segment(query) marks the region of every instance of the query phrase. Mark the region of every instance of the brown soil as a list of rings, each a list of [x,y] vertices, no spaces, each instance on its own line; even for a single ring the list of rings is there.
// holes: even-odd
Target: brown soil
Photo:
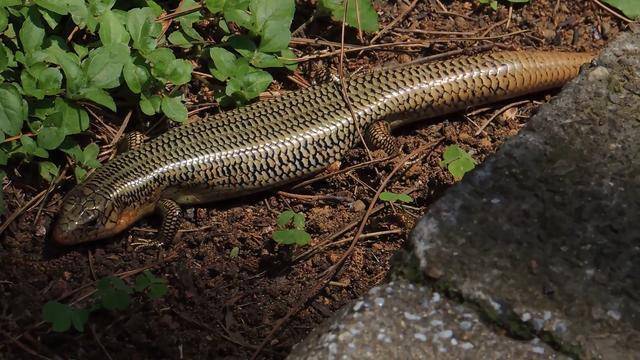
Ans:
[[[384,232],[388,234],[362,238],[334,280],[305,302],[319,275],[342,257],[348,246],[356,226],[339,235],[351,222],[360,222],[375,191],[396,162],[381,162],[296,189],[286,188],[280,190],[297,194],[332,195],[338,200],[305,201],[272,192],[203,207],[187,208],[181,236],[159,261],[154,251],[132,252],[126,238],[149,237],[158,224],[157,218],[140,221],[139,227],[108,241],[66,249],[51,246],[46,235],[62,197],[73,185],[73,180],[66,181],[46,198],[44,205],[36,203],[14,220],[4,233],[0,248],[0,358],[31,358],[27,351],[50,357],[83,358],[249,358],[283,316],[298,305],[303,305],[268,341],[258,358],[280,359],[314,327],[346,303],[385,279],[393,253],[401,247],[416,220],[455,180],[438,165],[445,145],[458,144],[480,162],[496,150],[507,138],[517,133],[541,102],[547,101],[553,92],[526,97],[532,102],[515,107],[496,118],[477,136],[478,128],[505,104],[496,104],[485,111],[436,119],[402,131],[399,137],[408,152],[427,144],[436,144],[419,160],[404,167],[386,187],[393,192],[409,191],[415,201],[409,206],[387,207],[370,218],[363,233]],[[473,32],[473,36],[503,37],[490,40],[442,41],[425,48],[394,48],[348,54],[349,72],[413,60],[423,57],[461,49],[466,54],[492,48],[597,51],[625,24],[590,1],[561,1],[539,0],[512,9],[502,4],[497,12],[474,1],[447,2],[446,14],[436,1],[422,1],[377,43],[457,38],[461,35],[409,33],[406,29],[455,32]],[[169,294],[154,302],[138,296],[128,310],[117,312],[103,311],[93,314],[84,333],[54,333],[48,325],[40,324],[43,303],[64,296],[68,303],[93,290],[91,284],[98,278],[151,266],[154,274],[168,280]],[[271,238],[277,214],[287,209],[304,212],[313,241],[309,247],[296,248],[277,246]],[[35,186],[15,181],[4,187],[10,214],[23,206],[47,185]],[[326,78],[329,69],[335,73],[338,56],[304,62],[295,78],[314,83]],[[339,42],[340,27],[322,19],[312,22],[301,36]],[[407,7],[401,1],[377,4],[383,26],[389,23]],[[195,79],[191,87],[193,105],[207,103],[210,83],[205,79]],[[338,166],[343,169],[368,160],[365,150],[353,149]],[[296,89],[300,86],[283,72],[272,92]],[[310,17],[310,4],[299,2],[294,28]],[[309,55],[327,46],[295,45],[298,56]],[[356,34],[349,30],[347,43],[359,44]],[[100,139],[100,129],[93,129],[99,142],[108,143],[111,139]],[[299,260],[299,255],[313,248],[316,252]],[[240,254],[233,259],[229,252],[237,246]],[[122,115],[111,124],[116,130],[122,121]],[[319,247],[329,239],[330,247]],[[372,37],[365,34],[365,44]]]

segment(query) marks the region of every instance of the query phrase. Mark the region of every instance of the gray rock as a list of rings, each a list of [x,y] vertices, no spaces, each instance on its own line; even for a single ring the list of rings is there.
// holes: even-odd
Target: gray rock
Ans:
[[[497,153],[453,188],[432,207],[413,232],[411,242],[423,274],[430,275],[434,288],[456,295],[478,307],[480,314],[518,338],[543,338],[563,353],[585,358],[624,359],[640,358],[640,149],[640,30],[623,35],[608,47],[599,59],[598,64],[562,90],[561,94],[549,105],[545,106],[516,137],[507,142]]]
[[[405,281],[399,281],[371,289],[367,295],[343,308],[334,318],[312,332],[307,339],[293,349],[288,359],[326,360],[335,359],[508,359],[559,359],[563,358],[540,340],[518,341],[499,335],[482,323],[473,310],[446,300],[443,296],[423,286],[416,286]]]

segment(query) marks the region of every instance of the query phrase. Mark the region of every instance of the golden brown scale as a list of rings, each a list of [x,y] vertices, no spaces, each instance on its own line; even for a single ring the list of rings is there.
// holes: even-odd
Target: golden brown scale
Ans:
[[[275,187],[310,175],[337,161],[359,141],[358,129],[369,130],[368,139],[392,152],[394,141],[389,140],[386,122],[393,128],[410,122],[466,109],[476,106],[558,87],[576,76],[581,65],[592,61],[592,54],[551,52],[501,52],[375,72],[347,79],[347,94],[356,114],[354,120],[343,97],[339,84],[331,83],[313,87],[216,115],[205,121],[188,124],[172,130],[118,157],[101,167],[67,196],[53,234],[56,241],[62,244],[74,244],[112,236],[151,212],[160,210],[170,222],[159,236],[164,239],[172,238],[177,226],[177,204],[196,204],[239,196]]]

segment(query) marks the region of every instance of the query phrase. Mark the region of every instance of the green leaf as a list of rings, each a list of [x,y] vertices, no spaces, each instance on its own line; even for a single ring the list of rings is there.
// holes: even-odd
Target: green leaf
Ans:
[[[215,14],[222,11],[224,7],[225,0],[205,0],[205,5],[209,11],[213,14]]]
[[[251,59],[256,51],[257,47],[256,45],[250,37],[245,35],[233,35],[228,40],[229,45],[241,55],[247,59]]]
[[[144,62],[135,60],[137,61],[128,61],[124,66],[123,71],[124,78],[128,86],[131,91],[137,94],[141,93],[142,89],[149,79],[150,75]]]
[[[156,1],[152,0],[145,0],[146,5],[151,9],[154,16],[154,17],[158,17],[162,14],[163,10],[163,9]]]
[[[111,44],[92,50],[83,64],[90,87],[95,87],[103,89],[109,89],[114,88],[120,85],[120,77],[124,66],[129,60],[129,47],[123,44]]]
[[[443,154],[443,161],[440,162],[440,166],[446,167],[456,180],[460,180],[468,172],[475,168],[476,164],[470,154],[469,154],[457,145],[449,145],[445,150]]]
[[[226,0],[224,4],[223,10],[224,18],[228,21],[234,22],[238,25],[246,28],[253,31],[253,27],[251,15],[247,11],[250,1],[251,0]]]
[[[89,10],[94,16],[98,17],[102,15],[112,8],[116,2],[116,0],[88,0]]]
[[[236,246],[235,248],[234,246],[230,252],[230,258],[237,258],[239,254],[239,247]]]
[[[125,16],[119,16],[113,11],[106,11],[101,17],[99,25],[99,36],[103,45],[118,44],[129,44],[130,36],[125,28],[124,23]]]
[[[291,34],[289,30],[289,25],[286,26],[281,23],[271,22],[267,22],[265,25],[261,34],[261,40],[259,49],[264,52],[277,52],[286,49],[291,39]]]
[[[145,55],[146,59],[152,63],[155,68],[159,68],[168,67],[170,63],[176,59],[176,58],[172,50],[168,48],[159,48],[152,51]],[[167,72],[169,71],[165,69],[161,69],[158,71]]]
[[[232,53],[225,49],[217,47],[212,47],[209,52],[216,68],[211,70],[212,75],[221,81],[224,81],[231,77],[234,72],[236,59],[236,56]]]
[[[184,48],[191,48],[193,45],[189,39],[186,36],[183,31],[179,30],[171,33],[168,37],[169,42],[174,45]]]
[[[162,99],[159,95],[148,96],[143,93],[142,92],[140,102],[140,107],[143,113],[149,116],[151,116],[159,112],[161,107]]]
[[[166,78],[175,85],[183,85],[187,83],[191,80],[191,74],[193,69],[192,65],[189,61],[182,59],[177,59],[170,63],[170,71],[166,74]]]
[[[52,150],[57,149],[64,140],[66,136],[64,129],[53,127],[43,127],[40,131],[37,136],[37,145],[47,150]]]
[[[126,27],[130,34],[133,41],[133,47],[143,52],[148,52],[153,50],[156,46],[155,36],[159,34],[161,30],[161,25],[155,21],[155,16],[151,8],[136,8],[128,11]]]
[[[69,11],[69,7],[70,5],[68,1],[64,0],[33,0],[35,4],[47,10],[55,13],[61,15],[67,15]]]
[[[297,213],[291,210],[287,210],[279,214],[279,215],[276,221],[276,225],[277,224],[279,228],[285,228],[293,219],[296,214]]]
[[[26,101],[22,97],[16,88],[12,85],[5,83],[0,85],[0,128],[6,135],[15,136],[21,131],[23,123],[27,118],[28,112],[28,106]]]
[[[25,19],[19,32],[19,37],[23,47],[23,49],[26,53],[40,49],[44,40],[45,32],[44,26],[42,22],[42,18],[36,7],[30,7],[26,15]]]
[[[124,283],[122,279],[113,276],[109,276],[99,280],[97,284],[97,290],[96,294],[101,301],[102,306],[108,310],[124,310],[129,306],[130,300],[130,294],[134,291]]]
[[[306,231],[297,229],[287,229],[285,230],[276,230],[273,234],[273,238],[277,243],[285,245],[289,245],[294,244],[302,246],[310,243],[311,237]]]
[[[246,101],[257,97],[268,88],[274,78],[266,71],[259,70],[254,72],[246,74],[247,75],[232,78],[228,83],[225,91],[228,96],[231,96],[240,94]]]
[[[94,31],[96,26],[97,26],[97,22],[94,17],[90,15],[85,0],[65,0],[68,7],[68,11],[71,15],[74,22],[78,27],[82,29],[86,27],[92,32]]]
[[[350,0],[347,6],[346,24],[352,27],[359,27],[363,30],[369,32],[374,32],[378,30],[378,16],[372,4],[371,0]],[[318,7],[321,12],[329,13],[333,19],[333,20],[342,22],[344,15],[344,2],[340,0],[319,0]]]
[[[43,158],[48,158],[48,154],[47,150],[38,146],[34,140],[27,136],[22,135],[20,139],[21,146],[14,151]]]
[[[259,68],[269,68],[282,67],[283,65],[281,61],[274,55],[267,54],[260,52],[256,52],[251,60],[251,64]]]
[[[73,48],[75,52],[80,60],[84,59],[88,54],[89,51],[88,48],[82,45],[75,43],[73,43]]]
[[[8,68],[10,57],[9,58],[10,53],[11,53],[9,49],[0,43],[0,73]]]
[[[63,70],[66,80],[66,87],[70,96],[72,96],[85,86],[87,80],[86,79],[85,74],[81,68],[79,58],[75,54],[65,51],[58,46],[51,46],[45,51],[54,58],[54,63],[60,66]]]
[[[83,155],[82,164],[90,168],[99,168],[100,164],[97,159],[99,152],[99,148],[97,144],[91,143],[85,147],[83,151]]]
[[[467,172],[471,170],[475,167],[475,163],[473,159],[467,158],[462,158],[457,160],[450,163],[447,167],[449,171],[454,177],[456,180],[460,180]]]
[[[71,320],[72,324],[77,331],[79,332],[83,332],[84,328],[84,327],[88,321],[89,315],[89,311],[85,309],[72,309],[71,316]]]
[[[291,49],[285,49],[281,51],[281,56],[279,59],[286,68],[292,71],[296,69],[297,67],[297,61],[291,59],[296,59],[297,57],[296,56]]]
[[[219,28],[226,34],[229,34],[230,32],[230,30],[227,23],[224,19],[220,19],[218,23]]]
[[[399,194],[391,192],[387,192],[385,191],[380,194],[379,198],[383,201],[390,202],[392,203],[398,201],[409,203],[413,201],[412,197],[406,194]]]
[[[83,160],[84,156],[82,150],[78,144],[74,141],[69,138],[66,139],[60,147],[60,150],[69,155],[77,162],[79,163]]]
[[[14,6],[21,5],[23,4],[24,0],[3,0],[2,7],[10,7]]]
[[[182,31],[187,35],[193,39],[200,41],[204,41],[204,38],[193,28],[193,24],[201,20],[202,16],[201,11],[197,11],[192,13],[178,17],[178,21],[180,24]],[[178,11],[184,11],[195,8],[199,6],[194,0],[183,0],[177,10]]]
[[[59,169],[56,165],[51,162],[47,161],[44,161],[39,163],[39,169],[41,177],[46,180],[50,182],[53,181],[54,178],[58,176],[59,170]]]
[[[8,13],[4,8],[0,7],[0,33],[4,32],[8,25]]]
[[[254,26],[254,30],[259,33],[261,37],[260,48],[261,52],[279,52],[287,47],[291,38],[291,33],[289,29],[292,22],[295,9],[295,0],[251,0],[250,9],[252,15]]]
[[[302,213],[296,213],[294,217],[293,218],[293,224],[294,228],[301,230],[304,230],[305,224],[305,215]]]
[[[153,283],[149,288],[149,292],[148,294],[151,299],[158,299],[162,297],[168,292],[168,288],[166,284],[162,283]]]
[[[150,286],[152,282],[150,278],[149,278],[144,272],[136,276],[134,284],[134,290],[138,292],[142,292]]]
[[[249,7],[251,12],[256,30],[261,31],[268,22],[282,22],[286,23],[292,20],[295,9],[295,0],[251,0]],[[287,28],[291,25],[287,24]]]
[[[43,306],[42,313],[43,320],[47,322],[51,323],[53,331],[58,332],[65,332],[69,330],[71,326],[71,322],[72,312],[71,308],[67,305],[60,303],[56,301],[49,301]]]
[[[290,224],[296,229],[300,230],[304,230],[305,222],[305,215],[302,213],[298,213],[288,210],[281,213],[278,217],[276,222],[279,229],[286,229]]]
[[[87,112],[82,108],[77,106],[65,99],[59,97],[55,99],[55,110],[51,115],[46,118],[48,122],[53,125],[64,129],[65,135],[71,135],[81,133],[88,129],[89,125],[89,117]]]
[[[640,3],[636,0],[602,0],[605,2],[621,11],[626,16],[633,20],[640,18]]]
[[[181,59],[176,59],[175,56],[171,50],[167,48],[159,48],[148,54],[147,58],[152,64],[151,72],[153,76],[159,79],[171,82],[178,86],[189,82],[191,78],[192,66],[188,61]]]
[[[74,171],[74,175],[76,179],[77,183],[81,183],[86,177],[88,173],[87,170],[84,169],[79,166],[75,166]]]
[[[0,165],[7,165],[9,157],[9,156],[6,151],[1,148],[0,149]],[[1,184],[3,177],[4,179],[4,173],[1,169],[0,172],[0,182]],[[1,214],[1,210],[0,212]]]
[[[91,88],[82,89],[79,94],[80,98],[92,101],[100,105],[104,106],[114,112],[117,110],[116,105],[113,99],[110,94],[106,91],[98,88],[93,87]]]
[[[145,270],[143,273],[139,274],[136,278],[134,287],[137,292],[142,292],[148,289],[148,294],[151,299],[157,299],[163,296],[167,293],[168,289],[166,284],[166,280],[155,277],[149,270]]]
[[[47,24],[52,30],[56,28],[61,20],[62,16],[54,12],[44,9],[39,9],[40,14]]]
[[[21,81],[25,95],[32,96],[38,99],[43,99],[45,95],[54,95],[58,94],[62,91],[61,87],[62,81],[62,74],[59,69],[47,67],[47,65],[43,63],[37,63],[32,66],[24,69],[21,74]]]
[[[182,101],[182,95],[173,97],[169,96],[164,96],[162,99],[161,108],[164,114],[170,119],[177,122],[183,122],[187,120],[188,113],[186,108]]]

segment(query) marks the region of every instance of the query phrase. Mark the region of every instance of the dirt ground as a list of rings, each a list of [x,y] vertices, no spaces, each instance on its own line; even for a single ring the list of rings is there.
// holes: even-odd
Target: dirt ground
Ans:
[[[199,358],[248,359],[266,341],[257,358],[280,359],[315,326],[345,304],[386,279],[392,254],[402,246],[414,223],[443,192],[455,183],[451,175],[439,166],[445,146],[458,143],[480,163],[523,126],[540,105],[554,95],[554,91],[428,121],[401,131],[399,137],[407,153],[424,146],[429,146],[418,159],[404,165],[385,187],[389,191],[409,193],[415,200],[409,205],[386,206],[369,218],[362,237],[340,271],[324,286],[317,288],[319,276],[344,255],[372,197],[398,160],[380,161],[349,171],[337,173],[302,187],[291,186],[274,191],[204,207],[186,208],[180,239],[160,256],[154,251],[133,252],[127,241],[140,237],[150,238],[159,224],[155,217],[140,222],[134,229],[112,239],[85,246],[61,249],[51,245],[46,235],[63,196],[74,184],[73,178],[62,182],[42,200],[28,202],[47,189],[47,185],[15,180],[4,184],[10,215],[20,211],[0,239],[0,358]],[[451,56],[503,49],[528,49],[597,51],[626,24],[591,1],[534,0],[532,4],[509,7],[502,4],[497,12],[474,1],[421,1],[375,43],[424,42],[421,47],[385,47],[347,53],[347,67],[350,73],[442,54]],[[131,282],[130,273],[149,267],[155,275],[168,280],[169,292],[164,298],[152,301],[138,296],[126,311],[112,312],[102,311],[92,315],[85,332],[54,333],[42,320],[42,305],[53,298],[72,303],[93,289],[95,279],[118,273]],[[340,26],[325,19],[315,19],[297,34],[293,44],[297,56],[312,57],[321,51],[336,50],[340,37]],[[306,60],[295,74],[279,72],[268,96],[326,79],[337,68],[338,56],[328,56]],[[277,215],[288,208],[305,213],[312,245],[298,248],[279,246],[271,239]],[[217,111],[207,107],[213,86],[209,78],[196,76],[190,87],[190,105],[200,116]],[[383,28],[405,11],[410,1],[376,1]],[[357,148],[349,152],[339,166],[340,170],[368,161],[365,149]],[[293,27],[297,28],[311,16],[310,4],[300,0]],[[364,44],[353,30],[347,31],[347,44],[367,45],[373,36],[364,34]],[[92,129],[96,141],[106,145],[112,140],[97,128]],[[116,130],[125,114],[103,120]],[[321,39],[332,43],[310,44],[304,39]],[[229,255],[234,247],[240,248],[237,258]],[[205,63],[197,71],[208,73]],[[109,157],[108,148],[101,157]]]

